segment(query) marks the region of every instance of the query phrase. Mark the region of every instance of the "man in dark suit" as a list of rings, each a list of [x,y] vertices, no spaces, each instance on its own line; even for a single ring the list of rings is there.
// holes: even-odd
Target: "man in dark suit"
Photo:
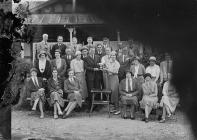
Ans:
[[[122,50],[122,54],[121,55],[117,57],[117,60],[120,64],[120,68],[118,73],[119,81],[120,81],[125,78],[124,75],[125,69],[128,69],[130,66],[130,60],[129,62],[130,58],[128,54],[128,50],[127,47],[124,47]]]
[[[100,59],[105,55],[105,50],[103,48],[102,44],[97,44],[96,50],[95,53],[97,55],[101,58]]]
[[[61,56],[65,55],[65,50],[67,47],[67,46],[63,44],[63,37],[62,36],[58,36],[57,39],[57,41],[58,43],[52,46],[52,48],[50,52],[52,56],[52,59],[55,59],[55,50],[59,49],[60,51],[61,49]]]
[[[87,57],[83,58],[84,62],[84,66],[86,71],[86,79],[88,91],[88,96],[87,101],[88,99],[88,105],[90,109],[91,105],[91,89],[100,89],[101,87],[98,82],[98,77],[97,73],[99,72],[99,67],[98,63],[100,63],[100,61],[98,60],[100,60],[98,55],[95,55],[95,48],[93,47],[91,47],[89,51],[89,55]]]
[[[62,55],[62,60],[63,58],[66,62],[66,66],[67,65],[66,71],[69,69],[70,69],[70,64],[71,60],[75,59],[74,58],[74,55],[72,53],[72,49],[71,48],[67,48],[65,51],[65,55],[63,57]],[[68,77],[67,72],[66,73],[66,79]]]

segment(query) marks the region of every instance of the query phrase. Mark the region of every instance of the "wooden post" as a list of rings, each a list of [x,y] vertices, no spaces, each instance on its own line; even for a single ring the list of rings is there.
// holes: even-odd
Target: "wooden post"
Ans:
[[[68,30],[70,34],[70,43],[72,46],[72,38],[73,28],[68,28]]]

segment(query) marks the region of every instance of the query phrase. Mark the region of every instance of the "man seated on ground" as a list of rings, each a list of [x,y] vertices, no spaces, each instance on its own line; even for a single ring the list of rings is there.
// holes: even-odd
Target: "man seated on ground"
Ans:
[[[172,74],[168,73],[168,81],[165,82],[163,88],[163,92],[162,90],[163,95],[160,103],[160,106],[163,107],[162,120],[161,118],[160,123],[164,123],[165,121],[166,115],[166,111],[168,115],[168,117],[172,117],[171,116],[175,111],[176,107],[179,102],[179,99],[178,94],[175,89],[171,82],[171,75]]]
[[[137,82],[133,79],[133,75],[128,69],[126,72],[126,78],[121,81],[119,85],[119,93],[121,97],[121,101],[123,106],[123,110],[122,114],[124,119],[128,118],[127,117],[126,110],[127,105],[130,105],[130,119],[135,119],[135,107],[138,106],[138,95],[139,91],[137,86]]]

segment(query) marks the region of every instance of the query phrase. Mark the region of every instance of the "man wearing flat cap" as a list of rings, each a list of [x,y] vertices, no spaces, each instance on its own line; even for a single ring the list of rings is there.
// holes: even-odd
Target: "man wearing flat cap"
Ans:
[[[152,77],[152,80],[156,82],[157,84],[158,82],[158,81],[160,74],[160,68],[156,63],[156,57],[152,56],[149,58],[149,62],[150,64],[146,69],[146,73],[150,73]]]

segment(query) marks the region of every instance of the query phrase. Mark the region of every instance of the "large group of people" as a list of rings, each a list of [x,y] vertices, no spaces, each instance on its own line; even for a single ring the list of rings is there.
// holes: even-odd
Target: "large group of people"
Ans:
[[[32,104],[33,105],[32,110],[36,110],[37,104],[39,105],[40,114],[40,118],[44,118],[43,106],[47,98],[50,106],[53,106],[54,110],[54,118],[57,119],[61,114],[65,118],[69,117],[70,113],[74,110],[76,106],[82,107],[82,99],[88,104],[88,111],[91,107],[92,98],[91,89],[107,89],[113,91],[110,97],[111,109],[111,113],[118,114],[122,113],[124,119],[128,118],[127,113],[127,108],[130,107],[130,119],[135,119],[135,113],[137,108],[139,107],[145,111],[143,121],[148,122],[150,113],[152,109],[157,109],[159,106],[163,108],[163,112],[161,122],[165,122],[166,116],[169,117],[173,114],[179,101],[179,98],[176,91],[171,82],[172,60],[171,55],[165,52],[165,60],[158,65],[156,63],[156,57],[152,56],[149,59],[149,66],[146,67],[140,63],[141,58],[137,56],[131,57],[128,53],[128,48],[124,47],[122,50],[122,54],[117,53],[107,42],[109,42],[109,38],[104,38],[103,42],[96,45],[93,44],[93,38],[88,36],[87,40],[88,44],[84,46],[77,44],[77,38],[73,36],[72,43],[70,46],[63,45],[63,36],[58,36],[57,41],[58,43],[49,48],[48,41],[48,35],[44,33],[42,42],[40,42],[36,49],[37,57],[34,62],[34,67],[30,70],[31,78],[28,85],[28,89],[31,94]],[[64,110],[64,98],[68,99],[68,104]],[[129,69],[125,69],[125,65],[129,65]],[[122,109],[120,112],[120,106]]]

